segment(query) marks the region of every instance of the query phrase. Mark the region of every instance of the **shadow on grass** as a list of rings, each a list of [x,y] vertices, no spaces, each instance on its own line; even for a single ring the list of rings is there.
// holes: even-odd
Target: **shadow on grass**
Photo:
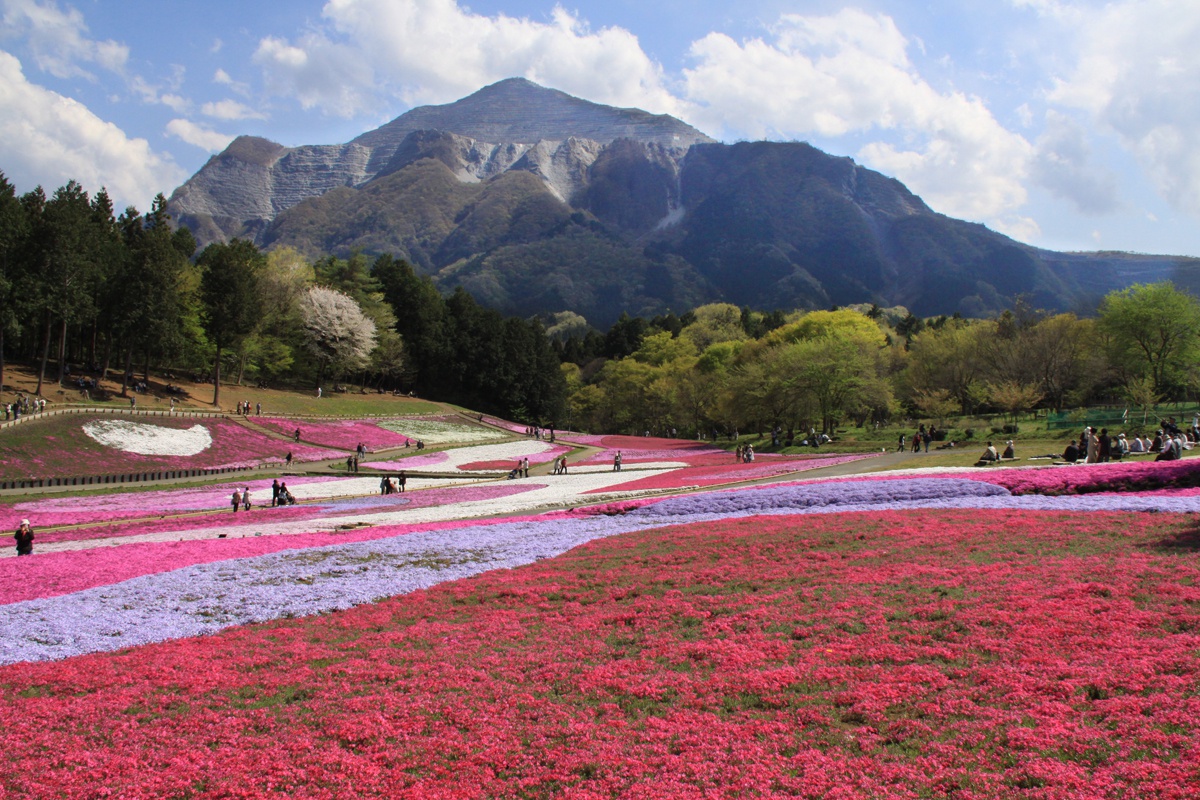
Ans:
[[[1149,543],[1144,547],[1163,552],[1200,552],[1200,523],[1196,523],[1185,529],[1158,541]]]

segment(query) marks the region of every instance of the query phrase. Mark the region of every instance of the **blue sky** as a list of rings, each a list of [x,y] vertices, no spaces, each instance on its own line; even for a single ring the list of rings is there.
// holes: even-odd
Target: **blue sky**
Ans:
[[[1200,3],[1190,0],[960,0],[956,2],[743,0],[736,4],[703,0],[592,0],[563,6],[536,0],[327,0],[181,2],[177,0],[0,0],[0,168],[22,193],[40,184],[49,192],[74,177],[91,192],[105,186],[118,205],[146,209],[155,193],[172,191],[238,134],[256,134],[287,145],[342,143],[418,105],[451,102],[497,80],[518,75],[592,101],[676,115],[720,140],[802,140],[900,179],[938,211],[984,224],[1035,245],[1060,250],[1120,250],[1200,256]]]

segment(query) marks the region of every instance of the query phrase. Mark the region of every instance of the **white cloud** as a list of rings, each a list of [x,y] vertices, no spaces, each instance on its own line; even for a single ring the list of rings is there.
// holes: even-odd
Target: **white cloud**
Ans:
[[[225,120],[265,119],[266,115],[237,101],[227,99],[222,101],[205,103],[200,109],[204,115],[218,119]]]
[[[96,41],[87,37],[87,27],[80,12],[74,8],[60,9],[54,0],[40,3],[35,0],[0,0],[3,14],[0,18],[0,29],[4,34],[25,38],[32,53],[34,61],[40,69],[60,78],[81,77],[94,77],[79,63],[93,63],[107,70],[120,73],[128,60],[129,50],[127,46],[112,40]]]
[[[367,59],[353,48],[331,42],[319,34],[310,34],[303,38],[299,46],[290,44],[286,40],[270,37],[261,40],[252,59],[263,68],[267,86],[273,93],[296,98],[304,110],[317,109],[329,114],[349,117],[368,109],[375,80]]]
[[[546,22],[500,15],[488,17],[466,11],[453,0],[413,0],[399,4],[390,0],[330,0],[322,11],[330,29],[310,33],[293,42],[275,38],[263,38],[255,55],[274,91],[296,97],[302,106],[348,116],[373,107],[377,95],[397,94],[410,104],[453,101],[488,84],[509,77],[523,77],[594,101],[661,112],[675,112],[679,104],[662,85],[661,69],[643,52],[635,35],[618,27],[591,31],[583,21],[559,7]]]
[[[245,97],[249,96],[250,88],[248,84],[237,81],[227,72],[223,69],[218,68],[215,72],[212,81],[219,85],[225,86],[234,92]]]
[[[691,54],[697,65],[685,71],[685,94],[695,107],[691,121],[710,131],[759,138],[797,138],[813,134],[831,137],[854,133],[886,133],[888,137],[862,147],[857,156],[867,165],[899,178],[941,212],[998,224],[1026,202],[1025,180],[1032,148],[1024,138],[1002,127],[980,99],[957,92],[939,92],[922,79],[907,57],[908,43],[890,17],[848,9],[826,17],[783,16],[771,31],[772,40],[752,39],[739,44],[724,34],[713,33],[693,44]]]
[[[177,113],[183,113],[191,107],[191,103],[185,98],[175,94],[168,93],[160,96],[157,100]]]
[[[26,190],[40,183],[48,192],[74,178],[91,192],[105,186],[118,208],[131,204],[146,209],[155,195],[180,184],[187,174],[167,155],[155,152],[145,139],[131,139],[117,126],[101,119],[79,102],[28,82],[18,59],[0,50],[0,160],[10,181]]]
[[[167,132],[185,142],[214,154],[222,150],[236,137],[217,132],[207,127],[182,118],[170,120],[166,127]]]
[[[991,221],[995,230],[1019,241],[1030,243],[1034,242],[1042,236],[1041,226],[1033,218],[1014,214],[1009,214]]]
[[[178,113],[184,113],[192,107],[192,102],[175,91],[183,84],[183,75],[178,67],[173,75],[167,82],[168,90],[164,92],[161,86],[152,84],[139,76],[133,76],[128,82],[129,89],[144,103],[152,105],[163,105]]]
[[[1059,197],[1069,200],[1080,211],[1087,214],[1106,214],[1117,210],[1120,206],[1115,177],[1109,170],[1092,165],[1087,131],[1076,121],[1056,111],[1047,112],[1045,133],[1036,142],[1036,153],[1031,166],[1031,176],[1033,180]]]
[[[1078,53],[1071,74],[1059,81],[1048,99],[1068,107],[1088,112],[1096,126],[1115,132],[1153,182],[1162,196],[1175,207],[1200,217],[1200,97],[1194,89],[1200,82],[1200,52],[1195,45],[1200,36],[1200,5],[1176,0],[1128,0],[1093,8],[1063,4],[1053,6],[1052,13],[1075,38]]]

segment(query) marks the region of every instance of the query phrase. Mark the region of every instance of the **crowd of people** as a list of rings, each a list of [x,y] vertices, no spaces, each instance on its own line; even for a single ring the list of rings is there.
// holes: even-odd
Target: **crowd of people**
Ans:
[[[910,441],[904,432],[899,434],[897,452],[906,452],[911,444],[911,453],[928,452],[930,443],[941,438],[939,430],[932,423],[928,428],[921,422]]]
[[[525,431],[526,436],[538,440],[544,440],[554,444],[555,441],[555,432],[553,428],[543,428],[539,426],[527,426]]]
[[[46,410],[47,401],[41,397],[31,397],[18,392],[16,400],[10,403],[3,404],[4,416],[5,421],[18,419],[23,415],[42,412]]]
[[[1090,426],[1086,427],[1078,440],[1069,443],[1062,454],[1062,460],[1068,463],[1103,463],[1120,459],[1132,455],[1154,455],[1157,462],[1182,459],[1183,451],[1192,449],[1200,438],[1196,434],[1196,419],[1191,430],[1185,431],[1175,424],[1173,418],[1163,421],[1163,427],[1158,429],[1153,437],[1136,435],[1130,439],[1124,432],[1114,437],[1110,435],[1107,428],[1096,429]]]
[[[388,495],[396,493],[402,493],[406,490],[407,477],[405,472],[402,471],[394,478],[385,475],[381,477],[380,486],[380,493],[383,495]]]

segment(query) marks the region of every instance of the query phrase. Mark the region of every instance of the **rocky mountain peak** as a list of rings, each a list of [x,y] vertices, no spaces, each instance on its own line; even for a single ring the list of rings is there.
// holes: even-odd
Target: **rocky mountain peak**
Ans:
[[[710,137],[670,115],[654,115],[639,109],[615,108],[577,98],[560,91],[540,86],[523,78],[511,78],[493,84],[450,104],[415,108],[377,129],[360,136],[353,142],[374,148],[398,145],[409,134],[418,130],[439,130],[482,141],[500,143],[534,144],[540,141],[561,141],[571,138],[587,139],[605,144],[621,138],[686,148],[697,142],[713,142]]]

